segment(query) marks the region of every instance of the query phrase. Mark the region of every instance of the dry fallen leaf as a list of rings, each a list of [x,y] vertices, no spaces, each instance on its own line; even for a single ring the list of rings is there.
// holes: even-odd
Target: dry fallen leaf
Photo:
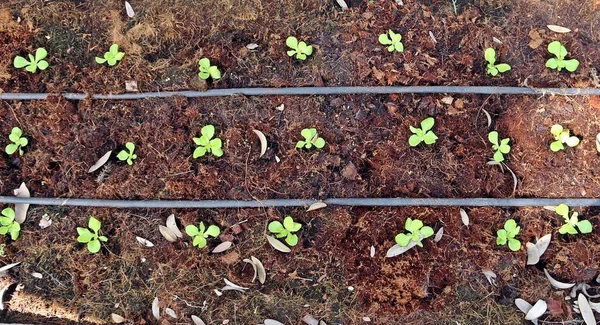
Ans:
[[[8,272],[7,271],[16,266],[20,264],[22,262],[17,262],[15,263],[9,264],[2,267],[0,267],[0,276],[4,275]]]
[[[313,316],[309,314],[306,314],[301,320],[308,325],[319,325],[319,321]]]
[[[316,202],[312,204],[311,204],[309,208],[306,210],[307,212],[312,211],[323,208],[327,206],[328,205],[322,202]]]
[[[437,232],[434,238],[434,242],[439,242],[442,238],[444,233],[444,229],[442,226]]]
[[[191,318],[194,324],[195,325],[206,325],[204,321],[197,316],[196,315],[192,315]]]
[[[579,293],[578,298],[578,303],[579,309],[584,320],[586,324],[587,325],[597,325],[596,320],[592,309],[587,298],[585,297],[583,293]]]
[[[497,276],[493,271],[489,270],[483,270],[482,272],[490,284],[494,286],[496,285],[495,281]]]
[[[165,308],[165,313],[172,318],[176,319],[177,317],[177,313],[176,315],[175,311],[170,308],[166,307],[168,308]]]
[[[133,18],[135,15],[135,13],[132,7],[128,1],[125,1],[125,5],[126,13],[129,18]]]
[[[272,236],[266,235],[268,241],[271,246],[277,250],[284,253],[287,253],[291,252],[291,249],[280,241]]]
[[[544,301],[540,299],[533,306],[527,313],[525,317],[526,320],[535,320],[542,316],[546,311],[547,309],[547,303]]]
[[[52,220],[51,220],[49,215],[48,214],[44,214],[41,218],[39,224],[40,228],[43,229],[47,228],[52,224]]]
[[[15,204],[15,210],[14,208],[15,216],[15,221],[21,224],[26,220],[27,211],[29,207],[29,204]],[[24,182],[22,182],[19,188],[14,190],[14,195],[18,197],[26,198],[30,198],[30,193]]]
[[[545,235],[536,241],[535,246],[537,247],[538,251],[540,257],[544,254],[547,249],[548,248],[551,241],[551,234],[546,234],[548,235]]]
[[[146,247],[153,247],[154,245],[153,243],[146,239],[138,236],[136,236],[136,240],[141,244]]]
[[[460,210],[460,214],[462,222],[465,226],[469,227],[470,223],[469,217],[465,210],[461,208]]]
[[[260,156],[258,157],[262,157],[266,152],[268,143],[267,144],[267,140],[263,132],[259,131],[260,130],[253,129],[253,131],[258,137],[260,141],[261,147]]]
[[[160,318],[160,313],[159,302],[158,297],[155,297],[152,303],[152,313],[155,319],[159,320]]]
[[[569,33],[571,30],[562,26],[554,25],[547,25],[548,29],[549,29],[554,32],[559,33]]]
[[[487,127],[490,127],[492,123],[492,119],[491,116],[487,110],[483,109],[482,110],[486,116],[487,120]]]
[[[275,109],[279,111],[283,111],[285,107],[285,105],[283,104],[280,105],[275,108]]]
[[[159,225],[159,230],[161,234],[164,238],[170,242],[174,242],[177,240],[177,236],[174,234],[172,230],[162,225]]]
[[[417,245],[417,242],[411,241],[410,241],[408,245],[404,247],[396,244],[389,249],[386,253],[386,257],[389,258],[394,257],[400,255],[404,253],[412,248]]]
[[[176,215],[172,214],[167,218],[166,224],[167,228],[172,231],[175,236],[179,238],[183,238],[183,235],[179,229],[176,223],[175,216]]]
[[[258,275],[259,282],[262,284],[264,284],[266,280],[266,271],[261,261],[255,257],[253,256],[251,256],[251,258],[252,264],[256,266],[256,270]]]
[[[576,284],[574,283],[564,283],[556,280],[552,277],[546,269],[544,269],[544,272],[547,278],[553,287],[557,288],[558,289],[568,289],[574,286]]]
[[[91,173],[97,170],[105,164],[109,159],[112,153],[112,151],[108,151],[92,165],[88,171],[88,173]]]
[[[370,256],[372,259],[375,255],[375,251],[376,253],[375,247],[372,245],[371,244],[370,251]]]
[[[246,48],[249,50],[253,50],[257,48],[258,48],[258,44],[254,43],[250,43],[246,45]]]
[[[265,319],[263,323],[265,325],[284,325],[284,324],[278,321],[271,319]]]
[[[244,292],[250,288],[243,287],[233,283],[226,278],[224,278],[224,282],[227,285],[220,289],[223,291],[232,290],[243,292]]]
[[[138,92],[139,90],[138,86],[137,81],[133,80],[129,80],[131,81],[125,81],[125,88],[127,92]]]
[[[538,249],[536,245],[532,243],[528,242],[527,244],[526,242],[527,256],[527,260],[526,265],[534,265],[538,263],[539,262],[540,254]]]
[[[117,314],[113,313],[111,314],[111,318],[113,322],[118,324],[126,322],[127,320],[123,317]]]
[[[212,252],[214,254],[223,252],[231,248],[233,244],[231,241],[225,241],[215,247]]]
[[[530,311],[533,306],[531,304],[524,300],[520,298],[516,298],[518,299],[515,299],[515,304],[520,311],[526,314]]]

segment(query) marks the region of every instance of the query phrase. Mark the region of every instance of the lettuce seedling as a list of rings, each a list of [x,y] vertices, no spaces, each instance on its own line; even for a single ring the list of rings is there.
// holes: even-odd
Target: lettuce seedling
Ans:
[[[212,154],[217,157],[223,156],[222,143],[221,139],[217,138],[213,138],[215,131],[214,125],[205,125],[201,130],[201,137],[197,138],[193,138],[194,143],[198,146],[193,153],[193,159],[204,156],[207,152]]]
[[[293,246],[297,245],[298,241],[298,236],[293,233],[300,230],[302,226],[300,223],[296,223],[291,216],[286,216],[284,219],[283,224],[278,221],[274,221],[270,222],[268,226],[268,230],[272,233],[276,234],[276,238],[281,238],[285,237],[285,240],[288,245]]]
[[[287,51],[287,55],[291,57],[295,55],[297,59],[302,60],[306,60],[307,56],[311,55],[313,51],[312,45],[308,45],[303,41],[299,41],[295,36],[289,36],[286,40],[286,45],[292,49]]]
[[[23,152],[22,148],[28,145],[28,139],[24,137],[22,137],[22,131],[19,127],[14,127],[11,131],[10,136],[9,134],[9,139],[12,143],[6,146],[5,151],[7,154],[11,155],[16,152],[18,151],[20,155],[23,155],[24,152]]]
[[[95,253],[99,252],[101,248],[102,242],[107,242],[108,238],[100,234],[101,222],[92,216],[90,216],[88,223],[88,228],[81,227],[77,227],[77,231],[79,235],[76,240],[80,243],[87,243],[87,248],[91,253]]]
[[[507,71],[511,70],[511,66],[505,63],[497,64],[495,64],[496,60],[496,54],[494,49],[492,48],[487,48],[484,53],[485,59],[488,62],[487,67],[487,73],[493,76],[499,75],[497,74],[499,73],[503,73]]]
[[[192,241],[193,246],[197,246],[199,248],[204,248],[207,244],[207,240],[210,235],[215,238],[219,236],[220,232],[220,228],[215,225],[210,225],[206,230],[204,223],[200,221],[199,228],[194,225],[188,225],[185,227],[185,231],[189,236],[193,238],[193,243]]]
[[[133,160],[137,159],[137,155],[135,154],[134,153],[135,147],[134,143],[130,142],[126,142],[125,146],[127,150],[122,150],[118,153],[117,158],[121,161],[126,161],[128,165],[133,165]]]
[[[495,152],[493,156],[493,160],[499,163],[505,161],[504,155],[509,153],[511,149],[509,143],[510,139],[508,138],[503,139],[498,143],[499,137],[497,131],[493,131],[488,134],[488,140],[492,143],[492,147]]]
[[[303,148],[310,149],[313,145],[317,148],[320,149],[324,147],[326,143],[324,139],[318,136],[317,130],[314,128],[310,128],[301,130],[301,134],[305,139],[302,141],[298,141],[295,148]]]
[[[552,41],[548,46],[548,52],[555,55],[557,58],[552,58],[547,61],[545,65],[546,67],[560,71],[564,68],[570,72],[574,72],[579,66],[579,61],[575,59],[564,60],[568,53],[565,47],[558,41]]]
[[[550,145],[551,151],[556,152],[565,149],[563,143],[570,147],[575,147],[580,143],[580,139],[578,137],[570,135],[570,131],[567,129],[563,129],[562,125],[556,124],[551,127],[551,133],[556,141],[553,141]]]
[[[430,130],[433,128],[435,122],[433,117],[429,117],[425,119],[420,123],[421,128],[416,128],[412,126],[409,126],[410,131],[415,134],[410,136],[408,141],[410,146],[414,147],[418,145],[422,142],[428,145],[435,143],[438,138],[433,131]]]
[[[504,228],[497,231],[497,239],[496,241],[497,245],[504,245],[508,244],[509,249],[513,251],[519,251],[521,247],[521,243],[516,237],[520,231],[520,225],[519,227],[514,219],[509,219],[504,223]]]
[[[404,47],[402,42],[401,41],[402,37],[400,33],[396,33],[389,29],[388,33],[380,34],[378,40],[382,45],[388,45],[388,48],[387,48],[389,52],[393,52],[395,51],[402,52],[404,51]]]
[[[19,223],[15,219],[15,211],[11,208],[6,208],[1,211],[2,216],[0,216],[0,235],[10,234],[11,238],[13,241],[17,240],[20,234],[21,227]]]
[[[556,213],[564,218],[565,224],[559,228],[559,234],[578,234],[577,227],[582,234],[591,233],[593,229],[593,227],[589,220],[585,220],[579,221],[577,212],[572,213],[571,217],[569,217],[569,207],[564,204],[560,204],[555,208]]]
[[[35,53],[35,58],[32,54],[28,54],[29,60],[26,59],[20,56],[15,56],[13,63],[14,67],[19,69],[21,68],[25,68],[25,70],[30,72],[35,73],[38,69],[43,70],[47,69],[49,65],[47,61],[43,59],[47,58],[47,51],[43,48],[38,48]]]
[[[112,44],[110,47],[109,52],[105,52],[104,57],[105,58],[96,57],[95,59],[97,63],[101,64],[108,63],[108,65],[113,66],[117,64],[117,62],[122,60],[125,54],[124,52],[119,52],[119,46],[116,44]]]
[[[432,228],[428,226],[424,226],[423,222],[421,220],[408,218],[405,222],[405,229],[408,233],[400,233],[395,236],[395,242],[400,246],[404,247],[408,246],[411,241],[416,243],[417,246],[423,247],[422,240],[431,236],[435,233]]]
[[[222,75],[217,66],[215,66],[211,65],[210,60],[207,58],[203,58],[198,61],[199,67],[199,74],[198,74],[201,79],[206,80],[210,77],[214,80],[216,80],[220,79]]]

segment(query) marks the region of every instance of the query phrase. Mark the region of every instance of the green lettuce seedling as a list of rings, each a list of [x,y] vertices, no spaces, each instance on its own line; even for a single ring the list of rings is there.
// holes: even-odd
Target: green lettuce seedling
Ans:
[[[288,245],[293,246],[297,245],[298,241],[298,236],[293,233],[300,230],[302,226],[300,223],[296,223],[291,216],[286,216],[284,219],[283,224],[278,221],[274,221],[270,222],[268,226],[268,230],[272,233],[276,234],[276,238],[281,238],[285,237],[285,240]]]
[[[90,216],[88,223],[88,228],[81,227],[77,227],[77,231],[79,235],[76,240],[80,243],[87,243],[87,249],[92,253],[96,253],[100,251],[102,242],[107,242],[108,238],[100,234],[101,222],[94,217]]]
[[[574,72],[579,66],[579,61],[575,59],[564,60],[568,53],[566,48],[558,41],[552,41],[548,46],[548,52],[555,55],[557,58],[552,58],[547,61],[545,65],[546,67],[560,71],[564,68],[570,72]]]
[[[28,145],[28,139],[24,137],[22,137],[22,131],[19,127],[14,127],[11,131],[10,136],[9,134],[9,139],[12,143],[6,146],[5,151],[7,154],[11,155],[16,152],[18,151],[20,155],[23,155],[24,152],[23,152],[22,148]]]
[[[10,234],[11,238],[13,241],[17,240],[20,234],[21,227],[19,223],[15,219],[15,211],[11,208],[6,208],[2,210],[2,216],[0,216],[0,235]]]
[[[488,140],[492,143],[492,147],[495,152],[493,156],[494,161],[499,163],[505,161],[504,155],[509,153],[511,149],[509,143],[510,139],[508,138],[503,139],[498,143],[499,137],[497,131],[493,131],[488,134]]]
[[[302,141],[298,141],[295,148],[303,148],[310,149],[313,145],[317,148],[320,149],[324,147],[326,143],[324,139],[318,136],[317,130],[314,128],[310,128],[301,130],[301,134],[305,139]]]
[[[222,143],[221,139],[217,138],[213,138],[215,131],[214,125],[205,125],[201,130],[201,137],[197,138],[193,138],[194,143],[198,146],[193,153],[193,159],[198,158],[204,156],[207,152],[212,154],[217,157],[223,156]]]
[[[43,59],[47,58],[47,51],[43,48],[38,48],[35,53],[35,58],[32,54],[28,54],[29,60],[26,59],[20,56],[15,56],[13,63],[14,67],[19,69],[21,68],[25,68],[25,70],[30,72],[35,73],[38,69],[43,70],[47,69],[49,65],[47,61]]]
[[[193,246],[197,246],[199,248],[204,248],[207,244],[207,240],[210,235],[215,238],[219,236],[220,232],[220,228],[215,225],[210,225],[206,230],[204,223],[200,221],[199,228],[194,225],[187,225],[185,228],[186,233],[193,238]]]
[[[591,233],[593,229],[593,227],[589,220],[585,220],[579,221],[577,212],[572,213],[571,217],[569,217],[569,207],[564,204],[560,204],[555,208],[556,213],[564,218],[565,224],[559,228],[559,234],[578,234],[577,227],[582,234]]]
[[[511,66],[505,63],[497,64],[495,64],[496,60],[496,54],[494,49],[492,48],[487,48],[484,53],[485,59],[488,62],[487,67],[487,73],[493,76],[499,75],[497,74],[499,73],[503,73],[507,71],[511,70]]]
[[[400,33],[396,33],[389,29],[388,33],[380,34],[378,40],[382,45],[388,45],[388,48],[387,48],[389,52],[393,52],[395,51],[402,52],[404,51],[404,47],[402,41],[401,43],[402,36]]]
[[[121,161],[126,161],[128,165],[133,165],[133,160],[137,159],[137,155],[135,154],[134,153],[135,147],[134,143],[130,142],[126,142],[125,146],[127,150],[122,150],[118,153],[117,158]]]
[[[415,134],[410,136],[408,141],[410,146],[416,146],[423,142],[428,145],[435,143],[438,138],[432,130],[435,122],[433,117],[429,117],[425,119],[420,123],[421,128],[417,128],[412,126],[409,126],[410,131]]]
[[[303,41],[299,41],[295,36],[289,36],[286,40],[286,45],[292,49],[287,51],[287,55],[291,57],[295,55],[297,59],[302,60],[306,60],[307,56],[311,55],[313,51],[312,45],[308,45]]]
[[[124,52],[119,52],[119,46],[116,44],[112,44],[110,47],[109,52],[105,52],[104,57],[105,58],[96,57],[95,59],[97,63],[101,64],[108,63],[108,65],[113,66],[117,64],[117,62],[122,60],[125,54]]]
[[[521,247],[521,243],[516,237],[520,231],[520,225],[519,227],[514,219],[509,219],[504,223],[504,228],[497,231],[497,239],[496,241],[497,245],[504,245],[508,244],[509,249],[513,251],[519,251]]]
[[[400,246],[404,247],[408,246],[411,241],[416,243],[417,246],[423,247],[422,240],[431,236],[435,233],[432,228],[428,226],[424,226],[423,222],[421,220],[408,218],[405,222],[405,229],[408,233],[400,233],[395,236],[395,242]]]
[[[551,151],[556,152],[565,149],[563,143],[570,147],[575,147],[580,143],[580,139],[578,137],[570,135],[570,131],[567,129],[563,129],[562,125],[556,124],[551,127],[551,133],[556,141],[553,141],[550,145]]]
[[[214,80],[216,80],[220,79],[222,75],[217,66],[215,66],[211,65],[210,60],[207,58],[203,58],[198,61],[199,67],[199,72],[198,74],[201,79],[206,80],[210,77]]]

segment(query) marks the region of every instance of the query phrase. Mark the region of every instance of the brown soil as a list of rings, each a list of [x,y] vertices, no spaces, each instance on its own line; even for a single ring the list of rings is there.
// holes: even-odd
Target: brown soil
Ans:
[[[207,210],[128,210],[32,207],[20,239],[8,243],[0,264],[23,261],[11,274],[26,286],[23,295],[49,300],[47,307],[31,302],[39,310],[55,310],[58,303],[70,316],[108,320],[114,311],[138,323],[154,323],[149,307],[155,295],[186,321],[192,313],[211,323],[257,324],[270,317],[294,325],[307,313],[333,324],[359,324],[367,316],[376,324],[520,324],[522,317],[513,305],[514,298],[547,299],[566,312],[551,314],[549,321],[573,319],[564,298],[550,288],[541,269],[548,268],[557,279],[590,283],[598,274],[600,210],[575,208],[596,227],[592,235],[563,237],[557,233],[561,220],[555,213],[539,208],[506,209],[478,208],[467,210],[473,226],[463,227],[457,208],[330,208],[308,213],[301,209]],[[492,129],[511,139],[512,149],[507,164],[519,177],[515,197],[599,197],[600,183],[594,137],[600,130],[596,112],[600,107],[599,98],[453,96],[451,105],[444,96],[354,96],[258,97],[70,102],[57,97],[43,102],[0,102],[0,135],[6,135],[17,125],[31,141],[22,157],[3,155],[0,161],[0,193],[7,196],[24,180],[34,196],[136,199],[244,199],[358,197],[512,197],[512,176],[486,164],[493,154],[486,134]],[[192,10],[188,1],[131,1],[138,15],[132,20],[126,18],[121,1],[54,1],[44,4],[13,0],[0,5],[0,92],[123,92],[125,80],[136,80],[142,91],[265,86],[358,85],[507,85],[597,87],[599,3],[591,0],[573,4],[556,1],[458,1],[458,17],[449,1],[410,2],[399,8],[393,1],[360,2],[348,12],[340,13],[331,1],[198,1]],[[222,226],[221,240],[232,240],[236,246],[226,254],[214,255],[188,247],[189,239],[171,244],[163,239],[156,228],[173,212],[182,226],[202,220]],[[511,217],[522,226],[520,238],[523,243],[553,232],[553,241],[538,267],[525,266],[525,250],[515,253],[495,245],[495,232]],[[445,238],[390,260],[383,257],[407,217],[416,217],[437,229],[444,226]],[[303,223],[300,245],[287,255],[274,252],[264,238],[268,222],[290,214]],[[92,255],[74,241],[76,226],[84,226],[90,214],[100,219],[109,241],[101,254]],[[558,38],[582,64],[576,74],[558,73],[544,68],[547,42]],[[193,138],[205,124],[213,124],[224,143],[225,156],[192,160]],[[49,70],[33,75],[12,68],[12,57],[35,51],[41,45],[49,51]],[[435,116],[438,141],[433,147],[408,147],[409,128],[428,116]],[[138,158],[132,167],[113,159],[101,171],[88,175],[87,169],[108,150],[120,151],[127,140],[136,143]],[[583,140],[577,148],[551,153],[549,127],[557,122],[570,129]],[[295,62],[285,55],[284,39],[290,34],[299,35],[316,46],[315,54],[305,62]],[[499,78],[486,77],[482,51],[493,45],[503,62],[509,62],[514,70]],[[223,80],[206,84],[197,79],[197,60],[205,55],[218,64],[224,73]],[[295,150],[302,128],[316,127],[328,145],[321,151]],[[92,61],[113,42],[119,43],[128,55],[115,68],[101,67]],[[402,32],[406,52],[390,54],[377,43],[377,36],[389,28]],[[251,284],[252,268],[241,259],[256,255],[268,270],[266,285]],[[223,278],[253,289],[216,296],[212,289],[223,287]],[[258,158],[259,143],[251,129],[264,131],[270,146],[264,157]],[[548,23],[571,27],[572,33],[558,35],[544,28]],[[489,268],[498,274],[497,286],[490,286],[480,272]],[[41,231],[37,225],[43,214],[51,215],[53,226]],[[157,247],[143,249],[134,236],[150,239]],[[22,316],[10,311],[4,318],[23,321]],[[492,126],[488,127],[483,108],[492,115]],[[260,45],[254,52],[244,48],[249,42]],[[371,244],[377,249],[375,258],[368,257]],[[43,273],[43,279],[32,278],[31,272]],[[14,308],[28,304],[22,298]]]

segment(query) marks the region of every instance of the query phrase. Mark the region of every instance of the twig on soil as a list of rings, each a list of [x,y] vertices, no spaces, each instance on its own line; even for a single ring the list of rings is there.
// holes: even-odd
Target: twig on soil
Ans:
[[[208,308],[206,300],[204,301],[202,306],[194,305],[191,304],[186,300],[182,298],[175,294],[173,296],[174,299],[182,301],[185,304],[190,307],[195,308],[200,308],[202,312],[206,311]]]

